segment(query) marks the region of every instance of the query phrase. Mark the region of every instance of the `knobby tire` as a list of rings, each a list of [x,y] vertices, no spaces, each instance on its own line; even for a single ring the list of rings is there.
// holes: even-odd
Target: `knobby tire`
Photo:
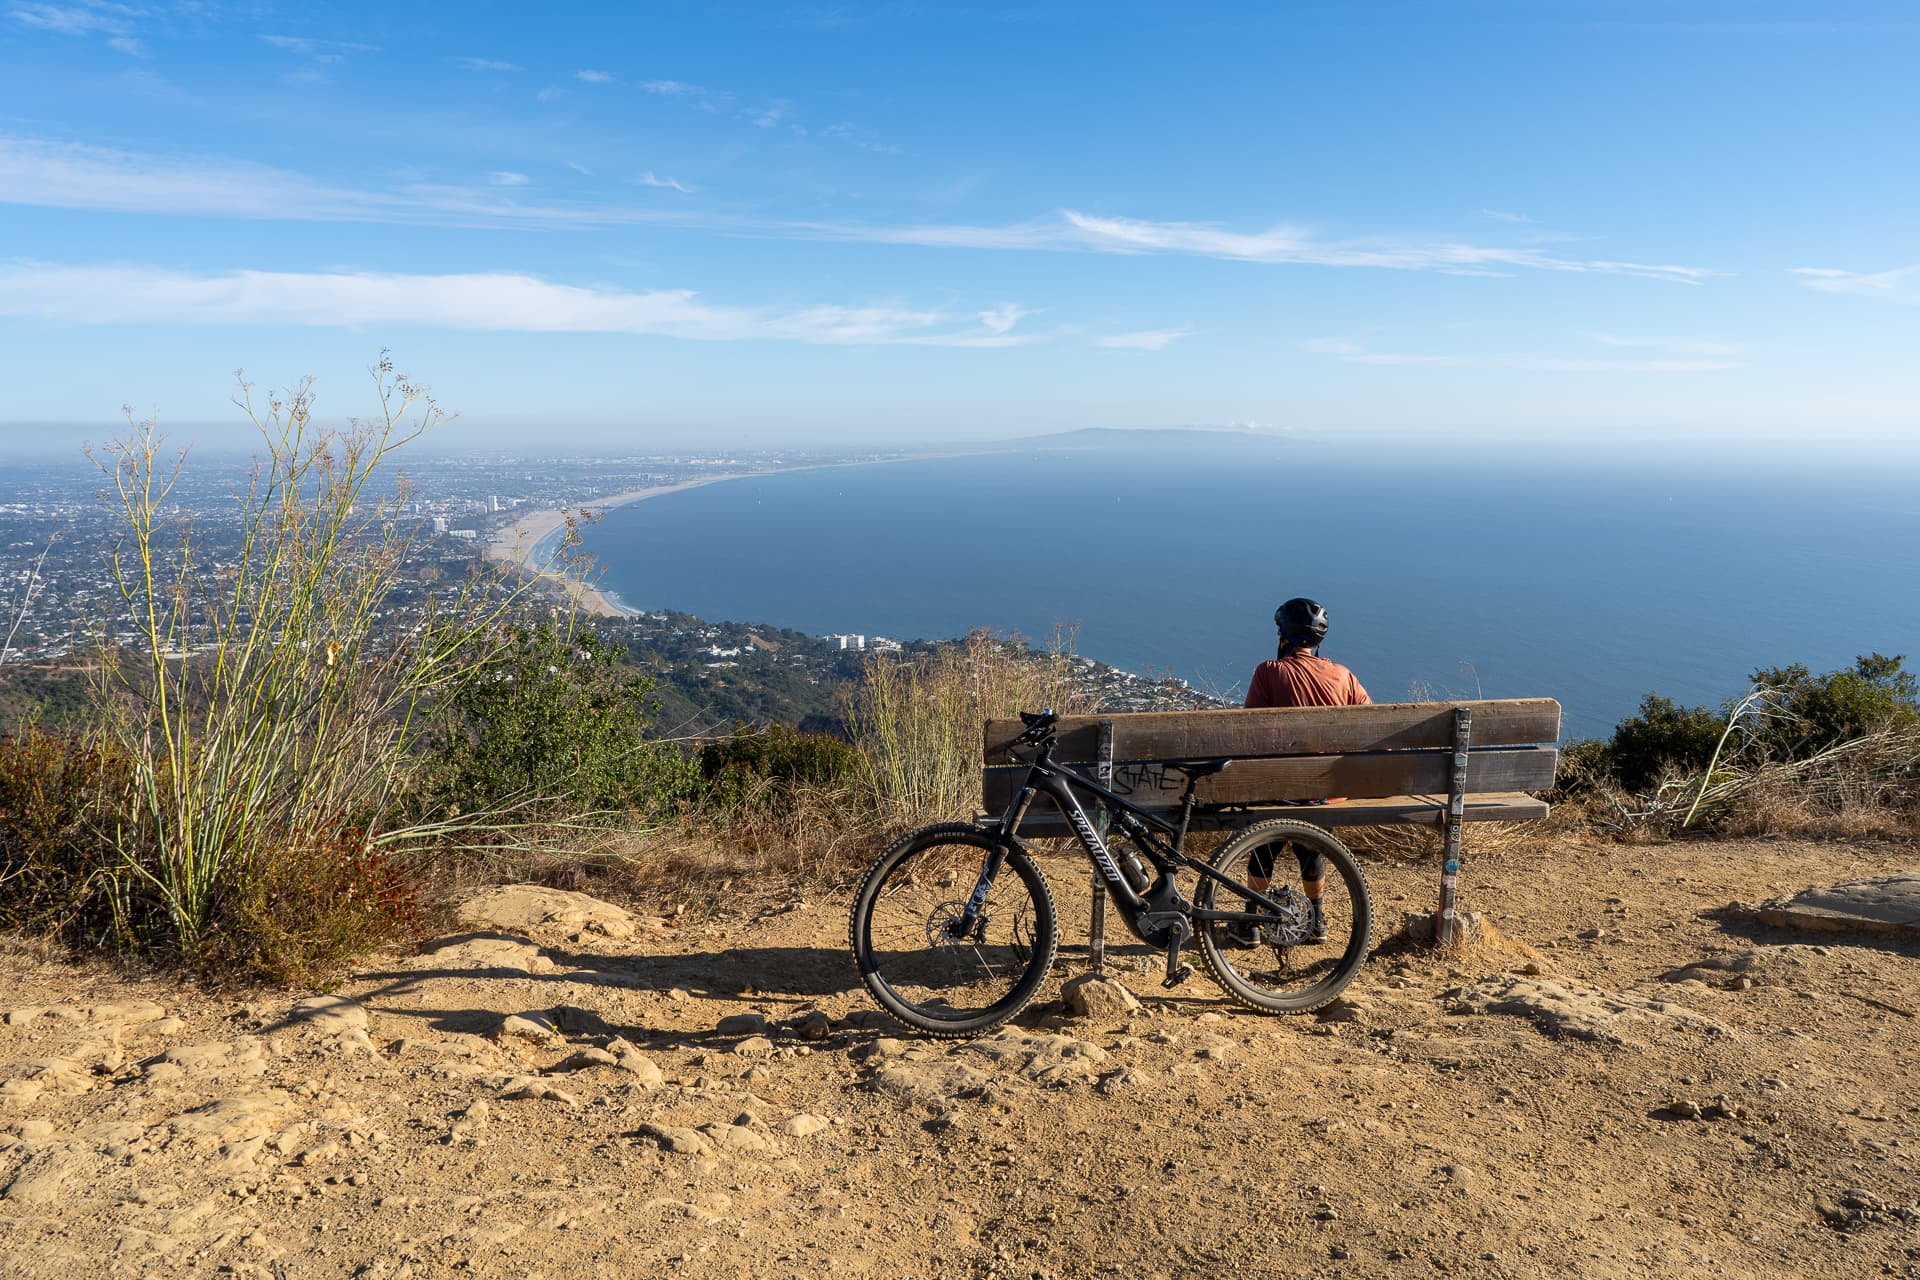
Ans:
[[[956,822],[923,828],[898,840],[869,869],[855,897],[849,920],[849,943],[863,984],[882,1008],[904,1025],[937,1038],[964,1038],[992,1029],[1018,1014],[1035,996],[1051,970],[1057,946],[1056,913],[1049,886],[1037,866],[1019,848],[1006,845],[994,831]],[[979,936],[958,938],[945,926],[960,918],[987,856],[998,848],[1005,856],[982,914],[986,922]]]

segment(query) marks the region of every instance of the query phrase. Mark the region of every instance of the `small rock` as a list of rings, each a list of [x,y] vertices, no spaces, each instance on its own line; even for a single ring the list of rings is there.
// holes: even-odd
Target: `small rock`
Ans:
[[[768,1029],[767,1021],[762,1014],[756,1012],[735,1014],[723,1017],[716,1026],[716,1033],[723,1036],[755,1036],[764,1034]]]
[[[1850,1188],[1841,1195],[1840,1202],[1844,1207],[1858,1212],[1869,1213],[1879,1211],[1883,1206],[1879,1198],[1867,1190],[1860,1188]]]
[[[1111,976],[1088,972],[1072,979],[1062,985],[1062,996],[1068,1011],[1073,1017],[1086,1018],[1125,1017],[1140,1009],[1140,1002],[1127,987]]]
[[[1111,1096],[1122,1091],[1136,1087],[1148,1081],[1147,1074],[1133,1067],[1124,1067],[1101,1076],[1094,1088],[1101,1096]]]
[[[570,1107],[577,1107],[581,1104],[577,1098],[536,1077],[522,1076],[510,1079],[501,1086],[500,1097],[504,1100],[550,1100],[560,1102]]]
[[[1690,1099],[1679,1099],[1670,1103],[1667,1109],[1676,1116],[1688,1119],[1698,1119],[1702,1117],[1703,1112],[1700,1104]]]
[[[726,1149],[756,1153],[774,1153],[778,1151],[777,1145],[770,1139],[747,1126],[710,1124],[702,1126],[698,1132],[714,1144]]]
[[[831,1022],[825,1012],[814,1010],[805,1015],[797,1025],[795,1030],[801,1039],[815,1042],[827,1039],[831,1029]]]
[[[1193,1051],[1193,1056],[1200,1059],[1218,1061],[1224,1061],[1233,1056],[1236,1047],[1232,1041],[1220,1036],[1203,1036]]]
[[[706,1155],[711,1148],[698,1131],[686,1128],[645,1123],[637,1129],[638,1136],[652,1140],[663,1149],[677,1154],[694,1155]]]
[[[1356,998],[1341,998],[1333,1001],[1318,1011],[1316,1015],[1319,1021],[1330,1023],[1352,1023],[1361,1021],[1366,1013],[1371,1010],[1371,1005],[1364,1001]]]
[[[1592,941],[1604,939],[1607,935],[1604,929],[1597,927],[1592,927],[1582,931],[1577,935],[1579,939]]]
[[[520,1040],[542,1045],[549,1043],[559,1037],[556,1028],[541,1014],[509,1015],[501,1019],[489,1033],[490,1038],[500,1042]]]
[[[592,1047],[584,1047],[575,1051],[559,1062],[545,1069],[548,1073],[568,1072],[603,1066],[619,1066],[619,1060],[616,1055],[604,1049]]]
[[[1702,1109],[1703,1117],[1710,1120],[1739,1119],[1744,1118],[1747,1113],[1742,1105],[1726,1096],[1722,1095]]]
[[[772,1053],[774,1049],[773,1043],[768,1037],[761,1035],[752,1035],[741,1040],[733,1046],[732,1053],[741,1056],[764,1056]]]
[[[803,1113],[791,1117],[780,1126],[780,1132],[793,1137],[807,1137],[824,1130],[830,1127],[830,1121],[823,1117],[807,1113]]]

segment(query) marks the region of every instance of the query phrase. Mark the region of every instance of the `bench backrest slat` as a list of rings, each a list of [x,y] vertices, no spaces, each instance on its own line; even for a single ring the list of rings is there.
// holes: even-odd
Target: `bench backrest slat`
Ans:
[[[1114,722],[1114,759],[1158,759],[1270,756],[1376,750],[1450,749],[1453,738],[1453,708],[1464,705],[1472,710],[1472,742],[1476,747],[1534,745],[1558,742],[1561,707],[1551,698],[1376,704],[1364,707],[1235,709],[1062,717],[1056,733],[1055,759],[1064,763],[1090,763],[1096,759],[1099,721]],[[988,720],[984,737],[986,765],[1015,763],[1005,746],[1023,729],[1018,719]]]
[[[1113,790],[1146,809],[1165,810],[1177,806],[1186,778],[1167,761],[1232,757],[1233,767],[1200,781],[1195,794],[1203,804],[1254,805],[1332,797],[1367,798],[1447,794],[1452,778],[1455,709],[1463,705],[1472,711],[1467,790],[1473,793],[1543,791],[1553,786],[1561,708],[1552,698],[1463,702],[1378,704],[1364,707],[1244,709],[1065,717],[1057,730],[1054,759],[1093,774],[1102,721],[1112,725]],[[1005,747],[1023,728],[1018,720],[992,720],[986,725],[982,807],[989,813],[1004,811],[1025,773]]]
[[[1445,795],[1450,784],[1452,752],[1355,752],[1341,755],[1240,758],[1224,772],[1202,779],[1195,789],[1198,801],[1214,804],[1254,804],[1339,797],[1375,797],[1399,795]],[[1477,750],[1471,753],[1468,771],[1469,787],[1474,792],[1546,790],[1552,786],[1557,754],[1555,747],[1528,746]],[[1112,790],[1142,807],[1157,810],[1177,805],[1185,787],[1185,775],[1161,763],[1119,761],[1114,764]],[[1024,766],[996,766],[985,769],[983,803],[988,812],[1004,811],[1025,774]]]

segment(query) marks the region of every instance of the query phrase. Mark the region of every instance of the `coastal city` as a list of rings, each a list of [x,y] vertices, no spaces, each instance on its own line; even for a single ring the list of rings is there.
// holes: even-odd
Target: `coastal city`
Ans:
[[[535,586],[540,597],[574,607],[583,622],[619,644],[655,678],[664,722],[688,737],[725,730],[734,722],[783,722],[833,730],[838,724],[838,692],[873,656],[914,652],[953,637],[898,638],[850,630],[811,635],[757,623],[702,619],[650,600],[644,610],[613,601],[595,587],[592,569],[555,560],[553,535],[579,514],[719,480],[795,469],[883,462],[902,455],[873,452],[773,451],[623,456],[426,456],[408,461],[400,517],[411,524],[412,546],[386,614],[397,619],[424,594],[444,589],[487,561],[544,579]],[[101,643],[133,648],[142,644],[113,576],[112,555],[126,528],[109,476],[78,456],[70,464],[37,460],[11,463],[0,480],[0,657],[14,690],[32,689],[41,708],[71,705],[77,676]],[[200,563],[217,571],[239,552],[239,501],[251,469],[239,459],[195,459],[169,497],[166,515],[191,528]],[[1091,699],[1113,711],[1215,705],[1220,701],[1170,678],[1148,679],[1076,656],[1075,677]]]

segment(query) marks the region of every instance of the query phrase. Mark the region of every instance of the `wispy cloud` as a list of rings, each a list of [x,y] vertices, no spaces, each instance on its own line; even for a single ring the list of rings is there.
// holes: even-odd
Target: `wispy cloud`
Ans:
[[[641,90],[653,94],[674,97],[694,97],[706,95],[708,91],[701,86],[672,80],[651,80],[640,83]]]
[[[1061,215],[1072,237],[1093,250],[1120,253],[1172,253],[1251,262],[1369,267],[1483,275],[1509,269],[1628,274],[1693,284],[1717,272],[1693,267],[1613,261],[1583,261],[1556,257],[1535,249],[1449,243],[1407,244],[1322,240],[1303,228],[1283,224],[1254,233],[1225,230],[1213,224],[1153,221],[1088,215],[1067,209]]]
[[[456,65],[466,70],[481,72],[519,72],[522,68],[518,65],[510,62],[469,56],[461,56],[454,59]]]
[[[1459,359],[1453,356],[1372,351],[1361,344],[1346,339],[1315,339],[1302,343],[1303,349],[1312,353],[1331,356],[1350,363],[1387,366],[1402,365],[1444,366],[1457,364]]]
[[[1198,331],[1189,326],[1176,329],[1139,331],[1098,337],[1094,341],[1094,345],[1104,348],[1125,350],[1162,351],[1179,339],[1190,336]]]
[[[1589,332],[1582,335],[1605,346],[1621,348],[1655,350],[1681,355],[1716,357],[1732,357],[1742,354],[1742,348],[1738,344],[1698,339],[1651,336],[1626,336],[1603,332]]]
[[[1057,218],[1002,225],[938,225],[866,226],[855,224],[795,224],[793,231],[826,239],[957,248],[1089,252],[1131,255],[1184,255],[1243,262],[1427,271],[1467,275],[1510,274],[1518,270],[1629,275],[1694,285],[1721,273],[1699,267],[1557,257],[1537,249],[1449,243],[1395,243],[1377,240],[1326,240],[1299,226],[1279,225],[1257,232],[1240,232],[1205,223],[1167,222],[1099,216],[1064,209]]]
[[[310,220],[602,225],[661,220],[661,211],[588,204],[573,206],[503,204],[457,188],[415,186],[384,191],[345,188],[268,167],[150,155],[89,146],[0,136],[0,204]],[[1261,264],[1354,267],[1464,274],[1509,274],[1516,271],[1617,274],[1695,285],[1720,273],[1700,267],[1558,257],[1536,248],[1324,239],[1299,226],[1282,225],[1255,232],[1233,231],[1213,224],[1100,217],[1067,210],[1054,217],[997,225],[937,224],[888,225],[779,221],[687,211],[674,215],[680,224],[763,237],[968,249],[1190,256]],[[1842,292],[1887,292],[1901,272],[1872,276],[1810,271],[1803,273],[1815,286]],[[689,184],[655,174],[639,181],[691,193]]]
[[[1483,366],[1540,371],[1571,372],[1652,373],[1689,373],[1723,371],[1742,367],[1739,361],[1719,359],[1630,359],[1572,356],[1550,353],[1503,352],[1480,355],[1451,355],[1377,351],[1350,339],[1314,339],[1301,344],[1304,350],[1350,363],[1381,366]],[[1641,345],[1640,341],[1628,339],[1616,345]]]
[[[794,308],[709,304],[691,290],[630,291],[614,288],[564,285],[517,273],[411,274],[236,271],[206,276],[139,266],[74,266],[30,263],[0,267],[0,315],[70,325],[389,327],[536,333],[594,332],[660,336],[701,341],[765,340],[830,345],[902,345],[1002,348],[1030,341],[950,313],[885,305],[822,305]]]
[[[1877,272],[1865,273],[1826,268],[1797,268],[1792,270],[1805,286],[1822,292],[1865,297],[1905,304],[1920,304],[1920,264]]]
[[[683,194],[693,194],[694,188],[670,176],[661,176],[650,170],[642,174],[637,180],[642,185],[655,188],[670,189]]]
[[[259,37],[261,41],[281,50],[313,57],[320,61],[337,62],[347,53],[371,53],[380,51],[379,46],[359,42],[330,40],[274,34],[264,34]]]
[[[61,208],[256,219],[445,225],[604,226],[690,220],[657,210],[600,204],[529,203],[506,194],[511,188],[416,184],[380,192],[323,182],[273,167],[155,156],[84,145],[0,137],[0,203]]]
[[[501,186],[525,186],[531,184],[531,178],[526,174],[513,171],[493,171],[488,174],[488,181],[490,185]]]
[[[600,84],[611,83],[615,78],[613,73],[601,70],[589,69],[581,69],[574,73],[576,79],[588,83]]]
[[[1002,334],[1009,332],[1020,320],[1033,313],[1020,305],[1008,303],[998,307],[979,312],[978,318],[982,326],[991,333]]]
[[[39,0],[21,0],[9,6],[8,17],[13,21],[29,28],[70,36],[86,36],[100,34],[127,36],[134,31],[132,20],[138,12],[125,5],[88,0],[70,4],[46,3]]]
[[[136,20],[149,16],[146,10],[108,0],[80,0],[76,3],[50,3],[43,0],[19,0],[7,7],[7,16],[13,23],[31,30],[78,38],[102,36],[109,47],[131,57],[146,58],[151,56],[148,47],[138,34]]]
[[[1526,215],[1515,212],[1490,208],[1485,208],[1481,210],[1482,215],[1492,220],[1509,224],[1532,224],[1534,220]]]

